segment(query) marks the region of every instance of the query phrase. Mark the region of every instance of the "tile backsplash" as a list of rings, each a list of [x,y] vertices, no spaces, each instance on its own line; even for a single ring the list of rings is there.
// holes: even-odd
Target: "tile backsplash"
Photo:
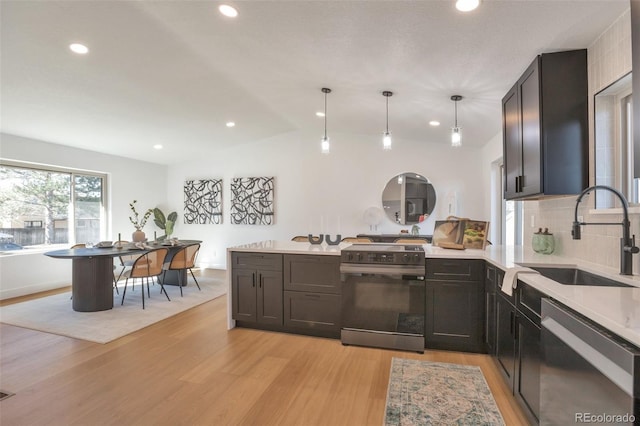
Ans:
[[[564,197],[524,202],[524,229],[523,244],[525,248],[531,249],[532,234],[540,228],[548,228],[550,232],[554,234],[555,244],[555,254],[576,258],[602,266],[619,269],[620,263],[620,239],[622,235],[622,217],[622,213],[590,214],[593,204],[593,193],[589,193],[581,202],[577,214],[583,216],[584,222],[611,222],[615,225],[591,225],[583,226],[581,240],[573,240],[571,234],[571,226],[573,221],[577,196]],[[636,235],[636,245],[640,245],[640,213],[630,214],[631,232]],[[640,255],[636,254],[633,258],[633,269],[635,274],[640,274]],[[534,227],[530,226],[533,221]]]

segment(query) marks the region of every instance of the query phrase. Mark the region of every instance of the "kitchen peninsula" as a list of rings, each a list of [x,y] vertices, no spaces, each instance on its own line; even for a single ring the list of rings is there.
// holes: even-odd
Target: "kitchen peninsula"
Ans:
[[[518,276],[519,280],[572,309],[635,345],[640,346],[640,278],[638,274],[630,277],[618,275],[617,271],[563,256],[536,254],[520,247],[489,246],[484,250],[447,250],[427,244],[423,245],[426,259],[479,259],[503,271],[524,265],[529,266],[577,266],[584,270],[627,284],[633,287],[607,287],[563,285],[539,274],[522,274]],[[228,325],[232,329],[236,324],[232,317],[233,276],[237,267],[232,260],[234,254],[247,253],[279,255],[314,256],[326,256],[328,260],[333,259],[333,268],[337,268],[342,249],[352,244],[345,243],[334,246],[324,244],[318,245],[298,242],[269,240],[228,248],[227,252],[229,269],[228,278],[229,282]],[[282,273],[282,265],[277,267]]]

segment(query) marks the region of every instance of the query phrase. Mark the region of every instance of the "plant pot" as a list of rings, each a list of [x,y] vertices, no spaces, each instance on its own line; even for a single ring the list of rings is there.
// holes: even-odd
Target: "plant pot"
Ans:
[[[135,242],[142,242],[146,241],[146,236],[144,232],[140,230],[136,230],[132,235],[132,241]]]

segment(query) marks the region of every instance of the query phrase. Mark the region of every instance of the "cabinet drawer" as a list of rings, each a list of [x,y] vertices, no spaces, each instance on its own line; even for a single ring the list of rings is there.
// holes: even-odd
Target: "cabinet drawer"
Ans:
[[[301,291],[318,293],[341,294],[340,263],[340,256],[316,255],[284,255],[284,290]]]
[[[481,260],[455,259],[426,259],[426,279],[465,281],[484,281],[484,267],[485,261]]]
[[[519,280],[518,282],[517,288],[518,294],[517,309],[535,323],[536,325],[540,326],[541,316],[541,300],[544,296],[544,294]]]
[[[310,330],[325,331],[329,331],[339,333],[340,329],[341,309],[341,296],[332,294],[312,293],[306,292],[284,291],[284,322],[285,326]]]
[[[283,257],[281,254],[240,252],[232,252],[232,268],[253,269],[257,269],[277,271],[282,271],[283,265]]]

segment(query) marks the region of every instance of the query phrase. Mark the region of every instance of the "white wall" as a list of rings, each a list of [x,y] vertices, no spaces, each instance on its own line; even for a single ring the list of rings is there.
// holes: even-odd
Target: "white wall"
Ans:
[[[129,204],[134,199],[138,199],[138,206],[145,209],[158,206],[162,208],[166,206],[167,170],[166,166],[143,162],[64,146],[2,133],[0,137],[0,158],[7,160],[22,161],[45,165],[52,165],[101,172],[109,175],[108,200],[112,213],[108,236],[104,239],[116,239],[119,232],[123,239],[130,239],[133,228],[128,219],[130,213]],[[68,265],[64,268],[52,267],[52,260],[39,253],[26,253],[0,257],[0,299],[58,287],[70,284],[71,266],[70,261],[60,260],[55,261]],[[152,234],[155,227],[151,220],[145,228],[145,232]]]
[[[317,133],[294,132],[274,138],[233,148],[186,163],[169,167],[168,182],[168,204],[179,212],[179,218],[175,231],[177,237],[205,240],[198,259],[203,266],[226,267],[226,247],[262,240],[275,239],[289,240],[292,236],[318,232],[348,236],[371,232],[362,219],[364,210],[372,206],[381,207],[381,194],[388,180],[402,172],[414,172],[426,176],[434,185],[437,196],[435,211],[427,220],[419,225],[423,234],[432,234],[435,219],[444,219],[448,215],[447,201],[454,193],[457,199],[457,215],[482,220],[488,220],[481,154],[481,149],[465,146],[455,149],[443,144],[395,139],[392,151],[383,151],[379,139],[359,135],[331,134],[331,155],[321,155]],[[230,203],[230,185],[232,177],[275,176],[275,226],[233,225],[229,221]],[[183,220],[183,186],[186,179],[223,178],[223,225],[184,225]],[[396,233],[411,226],[400,226],[385,218],[375,232],[380,233]]]

